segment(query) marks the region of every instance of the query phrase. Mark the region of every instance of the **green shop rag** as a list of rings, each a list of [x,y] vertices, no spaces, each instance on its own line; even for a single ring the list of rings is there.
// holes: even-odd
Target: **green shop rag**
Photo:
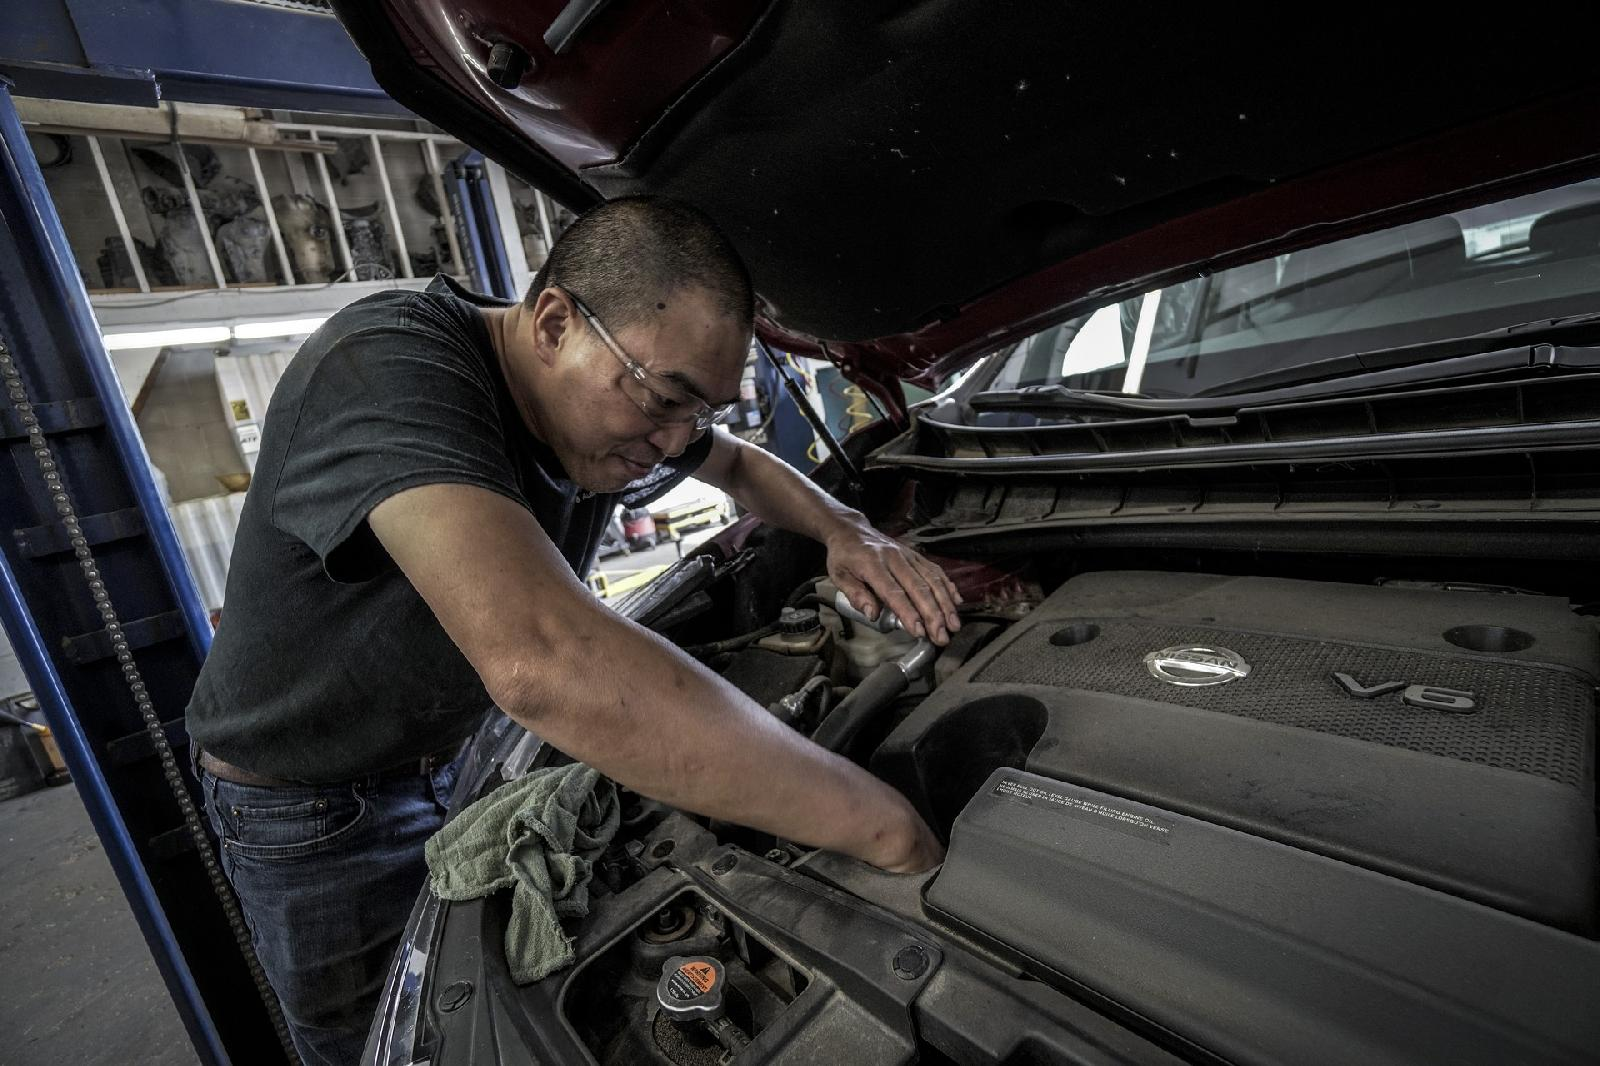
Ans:
[[[572,963],[572,946],[559,920],[587,915],[593,865],[617,831],[621,817],[615,784],[595,770],[581,763],[535,771],[503,786],[468,806],[427,841],[425,851],[432,891],[443,900],[464,902],[509,887],[513,890],[511,917],[504,944],[514,982],[521,984],[536,981]]]

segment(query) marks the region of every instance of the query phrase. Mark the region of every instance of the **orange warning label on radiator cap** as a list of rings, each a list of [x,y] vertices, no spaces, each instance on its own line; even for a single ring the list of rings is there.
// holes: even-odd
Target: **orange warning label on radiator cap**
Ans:
[[[714,986],[716,982],[716,973],[714,967],[708,963],[700,961],[686,962],[678,971],[702,994],[709,992]]]

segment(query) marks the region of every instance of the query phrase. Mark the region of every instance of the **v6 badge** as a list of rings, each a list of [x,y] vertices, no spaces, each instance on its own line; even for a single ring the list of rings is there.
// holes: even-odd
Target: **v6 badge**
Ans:
[[[1419,708],[1459,714],[1472,713],[1479,709],[1476,695],[1472,692],[1422,684],[1409,684],[1403,681],[1387,681],[1368,686],[1356,681],[1351,675],[1335,671],[1332,676],[1342,689],[1355,698],[1373,699],[1398,690],[1404,703]]]

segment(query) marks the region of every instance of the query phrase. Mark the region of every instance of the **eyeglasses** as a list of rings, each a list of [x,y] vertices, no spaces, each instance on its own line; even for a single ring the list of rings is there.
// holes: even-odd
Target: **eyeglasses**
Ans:
[[[725,419],[735,405],[731,403],[714,407],[669,379],[649,369],[626,353],[596,316],[577,295],[563,288],[580,314],[624,367],[642,396],[623,390],[651,421],[663,426],[693,425],[696,435]]]

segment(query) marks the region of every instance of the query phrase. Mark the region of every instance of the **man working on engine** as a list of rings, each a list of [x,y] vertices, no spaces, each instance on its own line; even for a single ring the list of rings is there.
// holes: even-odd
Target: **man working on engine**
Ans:
[[[771,523],[821,540],[833,581],[869,614],[887,605],[916,633],[943,643],[957,626],[955,590],[936,567],[871,529],[864,519],[764,452],[710,427],[736,395],[753,322],[753,291],[735,251],[706,218],[676,202],[642,198],[608,202],[581,218],[562,236],[522,302],[510,306],[468,294],[441,277],[424,293],[381,293],[343,309],[304,344],[274,395],[235,547],[224,618],[188,709],[210,815],[261,959],[307,1063],[347,1063],[358,1057],[393,948],[426,875],[422,843],[440,825],[455,756],[491,702],[537,735],[627,787],[671,805],[855,856],[893,872],[923,871],[940,860],[939,843],[902,796],[847,761],[812,744],[670,644],[601,606],[581,581],[614,506],[642,503],[692,471]]]

